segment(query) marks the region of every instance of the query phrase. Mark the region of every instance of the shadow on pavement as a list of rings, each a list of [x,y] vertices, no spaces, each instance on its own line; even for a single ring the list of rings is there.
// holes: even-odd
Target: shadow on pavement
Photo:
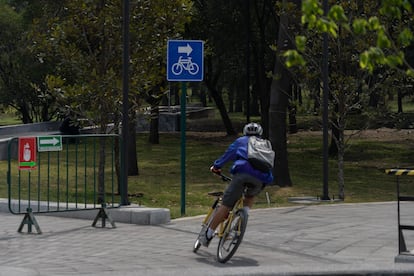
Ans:
[[[196,254],[198,257],[195,258],[195,260],[201,263],[211,265],[217,267],[255,267],[259,266],[259,264],[256,260],[249,258],[248,258],[241,256],[233,256],[227,263],[223,264],[218,262],[216,258],[216,255],[206,251],[199,251]]]

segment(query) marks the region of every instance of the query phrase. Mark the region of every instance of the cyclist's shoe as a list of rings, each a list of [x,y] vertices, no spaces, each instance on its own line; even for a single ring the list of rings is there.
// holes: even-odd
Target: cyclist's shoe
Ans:
[[[213,238],[213,236],[210,238],[207,237],[207,231],[205,234],[200,236],[199,239],[200,243],[205,247],[208,247],[210,243]]]

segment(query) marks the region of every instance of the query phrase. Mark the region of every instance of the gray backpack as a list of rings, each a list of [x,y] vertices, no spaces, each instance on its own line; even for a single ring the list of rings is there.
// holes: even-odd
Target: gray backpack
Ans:
[[[251,165],[256,169],[263,172],[269,172],[273,168],[274,164],[275,153],[272,148],[271,142],[269,140],[260,138],[255,136],[250,136],[248,143],[248,160]]]

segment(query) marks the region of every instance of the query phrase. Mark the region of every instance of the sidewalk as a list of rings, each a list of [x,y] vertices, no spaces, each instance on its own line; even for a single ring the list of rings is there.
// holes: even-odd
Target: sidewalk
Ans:
[[[209,248],[201,248],[196,255],[191,250],[200,227],[201,217],[196,217],[177,219],[162,225],[142,225],[117,223],[115,228],[91,228],[92,221],[39,215],[36,217],[44,234],[17,233],[17,229],[23,217],[0,212],[0,276],[5,275],[143,275],[414,275],[414,262],[403,263],[394,261],[398,253],[397,206],[395,202],[385,203],[317,205],[255,210],[251,211],[244,240],[233,258],[227,264],[218,264],[215,259],[217,240],[212,241]],[[404,205],[404,220],[414,221],[414,206]],[[414,246],[414,233],[407,233],[406,237],[407,247]]]

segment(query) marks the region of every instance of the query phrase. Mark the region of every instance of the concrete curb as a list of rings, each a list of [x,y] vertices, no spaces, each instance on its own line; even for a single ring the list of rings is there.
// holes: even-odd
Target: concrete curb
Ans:
[[[107,211],[115,223],[116,222],[143,225],[156,225],[170,223],[170,210],[165,208],[150,208],[137,205],[129,205],[127,206],[121,206],[117,208],[107,208]],[[70,203],[74,210],[62,211],[53,211],[49,213],[40,213],[36,214],[38,203],[32,203],[32,206],[36,206],[33,210],[35,215],[42,215],[72,218],[94,220],[99,211],[99,207],[96,209],[89,209],[87,210],[77,209],[74,203]],[[10,212],[8,199],[0,198],[0,212]],[[29,206],[26,204],[20,203],[21,210],[24,210]],[[40,210],[44,209],[47,205],[44,201],[39,204],[41,206]],[[52,206],[52,208],[58,204],[54,203],[49,203],[49,207]],[[15,204],[12,200],[11,205]]]
[[[131,205],[133,206],[121,206],[118,208],[108,208],[107,211],[115,223],[117,222],[141,225],[154,225],[165,224],[170,222],[170,213],[169,209],[159,208],[150,208]],[[83,219],[87,219],[93,221],[97,215],[99,210],[75,210],[77,211],[54,212],[42,214],[43,215],[51,216],[72,218]]]

